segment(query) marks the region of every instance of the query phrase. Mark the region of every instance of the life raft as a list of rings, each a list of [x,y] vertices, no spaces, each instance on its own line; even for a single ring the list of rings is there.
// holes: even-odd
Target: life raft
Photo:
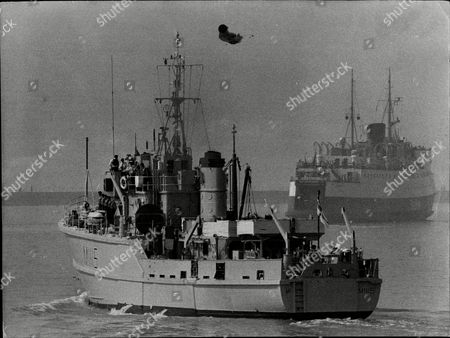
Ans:
[[[120,182],[120,186],[123,190],[127,189],[127,180],[125,176],[123,176],[122,178],[121,176]]]

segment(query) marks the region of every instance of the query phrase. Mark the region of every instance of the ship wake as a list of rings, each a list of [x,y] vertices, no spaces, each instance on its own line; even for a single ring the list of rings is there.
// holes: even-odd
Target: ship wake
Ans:
[[[131,303],[130,305],[126,305],[120,308],[116,309],[117,308],[112,308],[109,313],[109,315],[115,316],[128,315],[132,315],[134,314],[125,312],[133,306]]]
[[[360,319],[353,319],[349,318],[341,319],[329,318],[321,319],[307,320],[290,323],[290,325],[307,328],[311,328],[323,326],[331,326],[335,325],[339,326],[348,325],[372,326],[373,325],[364,320]]]
[[[17,310],[24,310],[35,314],[56,311],[60,310],[68,305],[77,304],[87,304],[87,292],[84,292],[79,295],[55,300],[48,302],[44,302],[26,305],[18,308]]]
[[[328,318],[324,319],[319,319],[294,322],[290,323],[291,326],[306,329],[320,330],[327,334],[330,332],[340,332],[339,328],[357,327],[365,330],[367,334],[383,332],[388,333],[396,332],[396,334],[403,334],[407,332],[413,335],[426,335],[430,334],[423,330],[424,327],[428,327],[430,331],[436,334],[442,331],[442,327],[449,324],[436,321],[431,325],[425,320],[410,318],[383,318],[355,319],[348,318],[344,319],[337,319]]]

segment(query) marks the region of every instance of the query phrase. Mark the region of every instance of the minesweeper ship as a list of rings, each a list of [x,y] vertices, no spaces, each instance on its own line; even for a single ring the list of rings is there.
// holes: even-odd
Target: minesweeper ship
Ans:
[[[401,122],[394,117],[394,107],[400,103],[401,97],[392,98],[391,74],[389,69],[387,102],[384,109],[383,118],[387,115],[387,123],[373,123],[366,126],[367,140],[358,140],[355,118],[359,121],[360,117],[354,110],[354,89],[353,70],[351,80],[351,103],[350,114],[345,116],[348,122],[346,135],[335,144],[328,142],[314,142],[314,159],[299,160],[296,167],[295,177],[291,179],[287,217],[306,217],[315,203],[317,189],[323,192],[323,206],[327,211],[327,218],[332,224],[341,220],[341,207],[348,209],[348,216],[354,221],[381,221],[423,220],[432,215],[436,190],[431,169],[431,148],[416,146],[400,137],[395,125]],[[349,129],[351,136],[347,137]]]
[[[295,269],[319,244],[324,229],[316,219],[277,219],[272,210],[268,208],[269,215],[261,219],[253,213],[243,214],[248,191],[251,187],[250,168],[246,170],[241,203],[238,211],[237,157],[235,151],[235,131],[233,126],[233,155],[227,165],[219,152],[208,150],[200,160],[198,167],[193,168],[192,153],[186,142],[183,105],[189,100],[199,105],[199,97],[186,97],[187,72],[191,67],[180,54],[181,37],[177,34],[175,51],[160,67],[167,69],[170,77],[170,95],[156,98],[155,102],[165,108],[161,131],[153,148],[136,156],[136,162],[140,162],[140,169],[126,173],[119,171],[114,163],[104,179],[104,188],[97,207],[90,205],[87,195],[67,208],[67,214],[59,223],[59,229],[67,236],[73,259],[73,267],[87,292],[89,304],[107,308],[127,306],[127,312],[138,313],[166,309],[169,315],[203,315],[305,319],[320,318],[365,318],[373,312],[378,301],[382,281],[378,276],[378,259],[363,259],[361,250],[356,248],[354,237],[352,249],[329,252],[321,256],[304,269]],[[227,194],[231,201],[227,208]]]

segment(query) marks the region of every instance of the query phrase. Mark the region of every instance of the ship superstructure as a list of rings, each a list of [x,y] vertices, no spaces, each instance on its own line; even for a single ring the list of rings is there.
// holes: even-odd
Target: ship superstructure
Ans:
[[[321,190],[324,194],[324,206],[327,210],[327,217],[332,222],[341,222],[340,207],[345,206],[349,211],[349,218],[356,221],[375,221],[420,220],[429,217],[433,212],[433,203],[436,192],[431,167],[431,160],[425,161],[423,157],[430,158],[430,148],[415,146],[404,138],[401,138],[395,126],[400,122],[394,115],[394,107],[400,103],[401,97],[392,98],[391,74],[389,69],[388,94],[382,120],[387,119],[386,123],[373,123],[366,126],[366,140],[358,139],[355,117],[357,121],[361,117],[354,111],[354,83],[352,70],[351,89],[351,103],[350,114],[345,116],[348,120],[347,133],[350,129],[350,137],[348,133],[335,144],[328,142],[314,142],[314,158],[310,160],[298,160],[295,177],[291,179],[287,217],[306,217],[314,204],[316,191]],[[406,177],[405,170],[409,170]]]
[[[363,259],[353,240],[352,249],[323,253],[321,258],[296,275],[289,274],[293,267],[315,251],[323,234],[323,226],[318,224],[316,218],[277,219],[270,207],[268,216],[261,218],[251,211],[245,216],[243,203],[238,210],[236,138],[236,127],[232,129],[233,153],[228,165],[220,152],[209,150],[200,158],[198,167],[193,168],[192,153],[186,142],[184,104],[190,99],[194,105],[199,103],[199,97],[187,97],[185,72],[189,68],[179,50],[181,37],[176,35],[177,51],[162,65],[173,75],[170,95],[156,98],[155,102],[163,107],[162,127],[153,151],[147,151],[134,158],[135,166],[133,171],[118,170],[114,163],[104,179],[104,190],[100,195],[98,208],[90,206],[86,198],[68,207],[66,216],[58,225],[68,239],[73,257],[73,266],[87,291],[90,304],[105,307],[131,306],[128,312],[144,312],[167,308],[166,314],[298,318],[296,319],[338,317],[364,318],[370,315],[377,305],[381,284],[378,274],[378,259]],[[242,203],[250,188],[250,167],[246,167]]]

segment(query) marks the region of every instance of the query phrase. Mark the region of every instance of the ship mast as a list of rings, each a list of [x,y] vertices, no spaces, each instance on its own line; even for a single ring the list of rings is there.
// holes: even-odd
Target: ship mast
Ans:
[[[353,75],[353,70],[352,68],[351,77],[351,147],[353,150],[354,142],[354,130],[355,126],[354,121],[354,108],[353,95],[354,87],[353,89],[354,84]]]
[[[393,119],[394,111],[394,105],[401,101],[401,97],[396,97],[393,105],[392,96],[391,74],[390,68],[389,67],[388,88],[388,100],[387,109],[388,113],[387,130],[387,134],[388,132],[387,138],[388,142],[392,142],[392,127],[396,124],[400,122],[401,121],[397,118],[394,122]],[[383,117],[384,119],[384,115],[383,113]],[[386,108],[385,111],[386,113]]]
[[[89,140],[87,136],[85,139],[85,164],[86,170],[85,189],[85,201],[88,202],[89,194],[89,184],[90,178],[88,162],[89,156]],[[94,197],[92,194],[92,202],[94,201]]]
[[[86,137],[85,142],[85,154],[86,158],[85,160],[86,172],[85,189],[85,199],[87,202],[88,198],[88,181],[89,177],[88,160],[88,137]]]
[[[353,149],[355,141],[355,136],[357,139],[357,134],[355,121],[354,106],[354,83],[353,70],[352,68],[351,77],[351,101],[350,114],[350,118],[349,122],[347,126],[346,136],[347,138],[348,127],[352,128],[351,129],[351,149]],[[357,118],[359,121],[359,114]],[[346,116],[346,119],[348,119],[348,116]]]
[[[390,69],[389,67],[389,72],[388,85],[389,89],[388,90],[388,126],[387,124],[388,132],[388,142],[391,142],[392,133],[391,128],[392,124],[391,119],[392,121],[392,107],[391,88],[391,74]]]
[[[235,149],[235,141],[236,127],[233,123],[233,128],[232,132],[233,136],[233,150],[231,166],[231,199],[230,203],[231,219],[234,220],[238,219],[238,193],[237,188],[238,190],[237,179],[237,159]]]
[[[111,98],[112,118],[112,135],[113,157],[115,154],[115,139],[114,120],[114,86],[113,67],[113,56],[111,55]]]
[[[187,145],[184,120],[182,107],[186,101],[192,101],[195,103],[201,99],[197,97],[185,97],[185,85],[186,79],[185,70],[189,68],[192,72],[192,67],[202,65],[185,65],[184,57],[180,53],[180,49],[183,44],[183,40],[178,32],[175,39],[176,52],[171,55],[169,59],[164,58],[164,65],[158,66],[158,72],[160,67],[164,67],[168,69],[171,88],[170,88],[166,97],[159,97],[155,98],[155,103],[162,106],[165,122],[161,128],[160,136],[158,139],[158,149],[157,154],[165,157],[164,162],[178,158],[185,160],[189,163],[188,167],[190,167],[192,161],[189,149]],[[168,128],[170,122],[173,128]],[[169,132],[171,132],[171,136],[168,136]]]

